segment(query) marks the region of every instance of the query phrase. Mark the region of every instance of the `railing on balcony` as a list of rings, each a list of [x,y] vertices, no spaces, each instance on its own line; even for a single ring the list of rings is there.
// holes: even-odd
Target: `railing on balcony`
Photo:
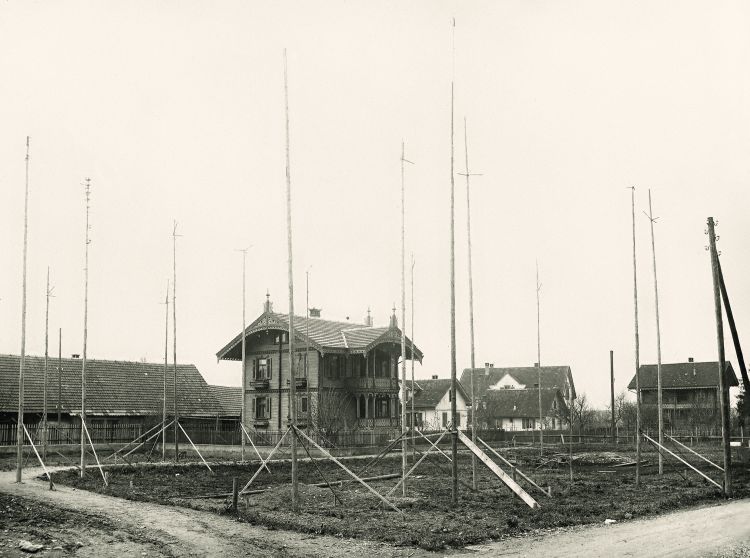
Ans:
[[[397,378],[383,377],[370,378],[359,377],[357,378],[349,378],[346,380],[348,386],[352,389],[390,389],[397,390],[399,386]]]
[[[266,417],[253,417],[252,420],[252,424],[255,426],[268,426],[269,424],[270,419]]]
[[[357,424],[358,428],[362,428],[369,429],[373,428],[392,427],[396,427],[400,426],[400,419],[397,417],[391,417],[387,418],[359,418]]]
[[[250,386],[255,389],[269,389],[269,379],[265,378],[258,378],[250,380]]]

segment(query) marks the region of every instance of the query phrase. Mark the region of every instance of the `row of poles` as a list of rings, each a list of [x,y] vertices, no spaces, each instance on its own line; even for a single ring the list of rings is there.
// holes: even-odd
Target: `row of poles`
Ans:
[[[24,411],[26,359],[27,301],[28,226],[29,220],[29,182],[30,138],[26,137],[23,239],[21,333],[21,349],[19,369],[16,468],[16,482],[22,482],[24,435],[26,431],[24,421]],[[89,251],[91,226],[90,222],[91,178],[84,178],[85,214],[84,287],[83,344],[81,367],[81,389],[80,476],[85,476],[87,461],[86,441],[89,437],[86,425],[87,413],[86,393],[87,381],[88,327]],[[177,363],[176,267],[176,249],[177,225],[175,221],[172,235],[173,241],[173,267],[172,290],[173,330],[173,383],[174,413],[174,441],[175,461],[179,461],[179,417]],[[50,288],[50,275],[48,266],[46,286],[45,325],[45,348],[43,378],[42,447],[42,458],[46,459],[47,442],[49,437],[48,402],[49,321],[49,307],[54,287]],[[169,282],[168,280],[166,298],[164,371],[162,407],[162,459],[166,458],[167,402],[168,350],[169,334]],[[61,420],[62,402],[62,331],[60,327],[58,342],[58,376],[57,419],[59,424]]]

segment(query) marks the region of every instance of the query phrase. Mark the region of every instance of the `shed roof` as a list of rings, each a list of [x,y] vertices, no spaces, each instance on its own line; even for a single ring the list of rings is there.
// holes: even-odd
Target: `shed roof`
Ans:
[[[162,411],[164,364],[86,359],[86,413],[94,415],[159,415]],[[193,364],[177,365],[178,395],[179,410],[182,416],[215,416],[218,405],[205,380]],[[81,407],[81,381],[82,359],[61,359],[61,408],[65,413],[79,414]],[[44,357],[26,356],[24,374],[24,407],[26,412],[43,412]],[[18,409],[18,392],[20,355],[0,355],[0,411],[13,411]],[[48,362],[47,394],[48,412],[54,412],[58,402],[58,359],[50,358]],[[174,409],[172,385],[172,366],[167,373],[167,411]]]
[[[343,352],[364,353],[381,343],[390,343],[401,344],[401,330],[397,327],[372,327],[347,321],[343,322],[298,316],[294,316],[295,337],[302,343],[310,342],[311,346],[320,351],[330,350]],[[265,312],[246,328],[245,335],[268,330],[289,331],[289,314]],[[240,360],[242,334],[237,334],[230,342],[217,352],[217,359],[222,360]],[[418,347],[414,346],[414,357],[421,362],[423,355]],[[406,337],[407,358],[411,358],[411,341]]]
[[[429,379],[425,380],[419,380],[418,384],[415,381],[414,407],[422,409],[427,408],[434,409],[451,387],[451,379]],[[469,405],[468,396],[461,382],[457,382],[457,389]],[[411,398],[406,406],[410,406]]]
[[[504,389],[502,390],[487,390],[484,399],[489,415],[496,418],[531,418],[539,416],[539,389]],[[541,392],[542,400],[542,411],[545,416],[551,416],[554,412],[552,405],[557,397],[560,413],[567,413],[567,405],[558,388],[542,388]]]
[[[661,364],[662,378],[662,388],[667,389],[692,388],[714,388],[719,386],[718,361],[708,362],[690,362]],[[656,389],[658,381],[657,374],[657,364],[647,364],[639,366],[639,381],[641,389]],[[726,361],[725,374],[728,386],[738,386],[738,381],[730,361]],[[635,375],[628,385],[628,389],[635,389]]]
[[[242,387],[211,385],[207,386],[217,402],[220,416],[229,417],[240,417],[242,412]]]
[[[485,368],[474,368],[474,386],[475,394],[479,397],[490,391],[489,387],[496,384],[508,374],[519,383],[527,387],[535,387],[538,382],[539,367],[507,367],[499,368],[491,367],[488,375]],[[570,366],[541,366],[542,388],[557,388],[567,398],[568,383],[572,388],[574,399],[576,396],[575,387]],[[466,368],[461,375],[461,382],[467,386],[471,385],[471,368]]]

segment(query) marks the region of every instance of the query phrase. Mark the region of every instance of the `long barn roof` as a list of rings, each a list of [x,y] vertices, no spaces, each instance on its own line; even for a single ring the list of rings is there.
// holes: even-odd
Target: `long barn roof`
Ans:
[[[661,364],[662,378],[662,387],[666,389],[675,388],[714,388],[719,386],[718,361],[711,362],[692,362]],[[639,381],[641,389],[657,389],[657,365],[653,364],[640,365],[639,372]],[[738,381],[730,361],[726,361],[725,374],[728,386],[738,386]],[[629,383],[628,389],[635,389],[635,375]]]
[[[516,382],[529,388],[535,387],[538,382],[539,367],[507,367],[499,368],[491,367],[488,371],[484,368],[474,368],[474,387],[476,396],[482,396],[494,385],[507,375],[513,378]],[[568,385],[572,386],[573,398],[577,397],[570,366],[541,366],[542,388],[557,388],[566,399]],[[471,386],[471,368],[464,370],[461,376],[461,382],[466,386]]]

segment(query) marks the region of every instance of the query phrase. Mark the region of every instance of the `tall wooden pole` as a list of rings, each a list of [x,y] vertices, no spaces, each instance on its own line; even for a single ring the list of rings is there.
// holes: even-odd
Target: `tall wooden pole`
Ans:
[[[167,386],[168,364],[169,317],[169,280],[167,280],[167,285],[165,299],[165,337],[163,387],[162,423],[162,461],[166,461],[166,442],[167,410]]]
[[[539,281],[539,276],[538,261],[536,264],[536,290],[537,312],[537,358],[538,392],[539,429],[540,443],[540,455],[543,455],[543,429],[544,431],[543,422],[542,393],[541,356],[540,329],[540,295],[541,285]]]
[[[655,300],[656,331],[657,341],[657,395],[658,429],[659,444],[663,446],[663,418],[662,395],[661,353],[660,334],[659,308],[658,289],[655,246],[654,233],[654,222],[659,218],[654,218],[652,213],[651,192],[649,188],[649,212],[648,216],[650,223],[654,280]],[[659,475],[663,475],[663,459],[662,452],[658,452],[658,471]]]
[[[471,421],[471,431],[472,441],[476,446],[476,430],[475,426],[476,418],[474,377],[475,373],[475,353],[474,308],[473,285],[472,262],[471,223],[470,178],[471,174],[469,168],[468,151],[467,122],[464,116],[465,175],[466,184],[467,220],[467,246],[469,302],[470,358],[470,391],[472,420]],[[472,452],[472,487],[475,492],[477,489],[477,462],[476,457]]]
[[[173,394],[174,416],[174,424],[173,428],[174,440],[175,462],[179,462],[179,417],[178,394],[177,338],[176,300],[176,250],[177,226],[176,219],[173,223],[173,268],[172,291],[173,329]]]
[[[458,463],[457,445],[458,441],[457,418],[456,389],[456,349],[455,298],[455,182],[454,159],[454,87],[455,65],[455,18],[452,25],[453,61],[451,84],[450,133],[451,144],[450,161],[450,331],[451,383],[450,391],[451,399],[451,448],[452,460],[451,464],[452,474],[452,502],[455,506],[458,502]]]
[[[415,415],[414,388],[415,384],[414,363],[414,283],[414,273],[415,261],[412,253],[411,258],[411,302],[410,306],[411,310],[411,318],[410,322],[411,330],[411,338],[410,342],[412,359],[411,360],[411,419],[410,423],[413,429],[416,429]],[[416,458],[416,441],[413,441],[412,446],[412,462],[415,462]]]
[[[27,276],[28,221],[29,174],[29,135],[26,139],[25,174],[24,219],[23,246],[22,294],[21,339],[21,351],[19,371],[18,404],[17,431],[16,483],[20,483],[22,479],[24,432],[24,384],[25,362],[26,327]]]
[[[46,461],[48,440],[48,371],[49,349],[49,301],[51,294],[49,283],[49,265],[47,268],[46,291],[45,329],[45,348],[43,388],[43,405],[42,428],[42,458]]]
[[[402,139],[401,162],[401,323],[401,356],[400,411],[402,439],[401,441],[402,473],[402,495],[406,497],[407,453],[408,449],[406,417],[406,300],[405,279],[405,193],[404,166],[406,162],[410,162],[405,159],[405,147]]]
[[[294,322],[293,258],[291,199],[290,150],[288,89],[287,58],[286,49],[284,49],[284,86],[285,108],[286,156],[286,197],[288,261],[289,313],[289,338],[288,342],[289,352],[290,374],[289,406],[291,427],[294,431],[291,437],[291,450],[292,506],[295,513],[299,511],[298,477],[296,421],[297,417],[296,384],[296,377],[294,369],[294,347],[295,343]]]
[[[719,393],[722,431],[724,466],[724,495],[728,498],[732,497],[732,485],[731,464],[728,386],[726,382],[725,371],[726,365],[724,343],[719,271],[719,257],[716,247],[715,224],[713,218],[708,217],[708,229],[712,270],[717,339],[719,376]]]
[[[63,329],[59,328],[58,349],[58,365],[57,369],[58,375],[57,379],[58,381],[57,404],[57,422],[59,427],[61,421],[62,399],[62,361],[61,356],[62,352],[61,350],[62,330]]]
[[[573,391],[572,382],[568,386],[569,419],[570,423],[570,431],[568,439],[569,461],[569,479],[572,486],[573,481],[573,428],[574,410],[573,405],[574,401],[573,398]]]
[[[611,408],[611,440],[614,445],[616,442],[616,435],[615,431],[616,425],[615,400],[614,375],[613,354],[613,350],[610,350],[610,374]]]
[[[80,444],[80,475],[82,479],[85,475],[86,465],[86,449],[85,445],[86,435],[86,375],[87,353],[88,311],[88,257],[90,240],[89,236],[90,226],[89,222],[90,206],[90,178],[85,178],[86,219],[85,242],[84,292],[84,317],[83,340],[83,347],[81,375],[81,421]]]
[[[310,265],[306,271],[306,303],[305,324],[306,332],[305,330],[306,340],[304,362],[305,390],[307,403],[306,418],[306,423],[310,428],[311,424],[311,409],[310,384],[308,374],[308,355],[310,348],[309,325],[309,321],[310,315],[309,310],[310,306],[309,301],[309,279]]]
[[[634,305],[634,326],[635,348],[635,370],[636,392],[636,459],[635,474],[636,488],[640,487],[641,445],[641,401],[639,371],[640,365],[639,360],[639,332],[638,309],[637,273],[636,256],[636,242],[635,219],[635,187],[631,187],[632,228],[633,246],[633,283]]]
[[[246,438],[243,429],[246,422],[246,401],[247,389],[246,366],[246,271],[246,262],[247,248],[241,250],[242,254],[242,328],[241,333],[242,337],[241,342],[242,398],[241,417],[242,429],[240,429],[241,445],[241,461],[245,462]]]

